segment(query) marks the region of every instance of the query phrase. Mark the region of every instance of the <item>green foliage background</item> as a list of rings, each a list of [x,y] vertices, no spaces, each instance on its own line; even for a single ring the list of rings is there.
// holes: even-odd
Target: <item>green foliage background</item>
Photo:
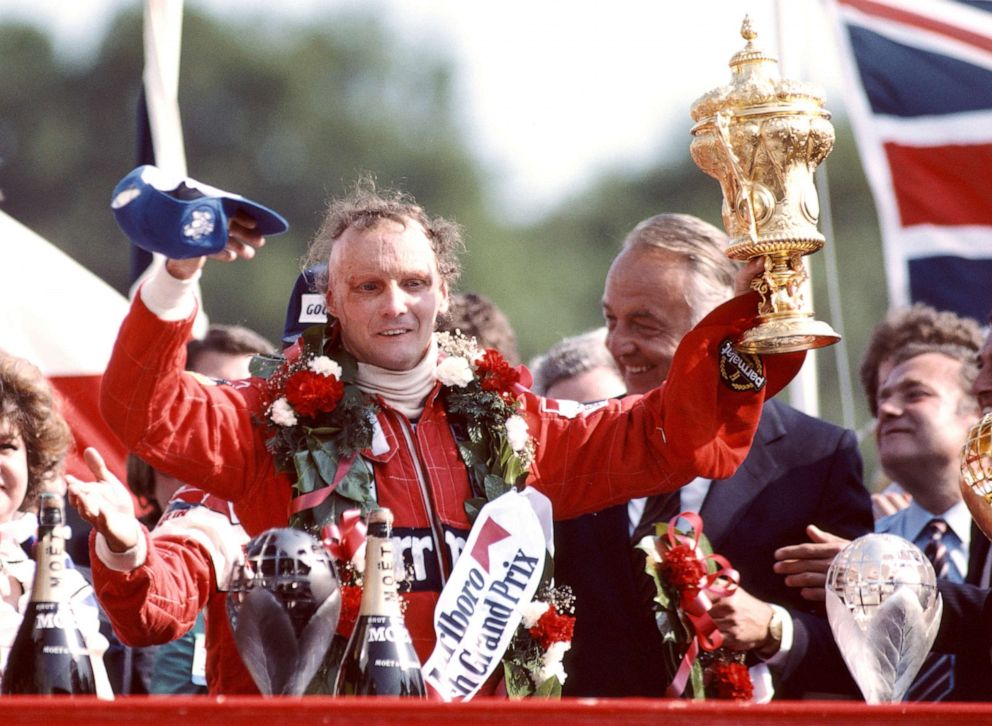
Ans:
[[[688,138],[673,138],[668,148],[685,150],[674,158],[645,159],[637,171],[614,167],[535,222],[510,219],[495,205],[495,177],[474,155],[455,99],[455,62],[428,37],[405,42],[382,21],[373,4],[360,10],[327,12],[305,25],[214,18],[188,6],[185,13],[180,98],[190,176],[269,204],[290,219],[291,232],[273,239],[255,262],[208,266],[203,284],[207,311],[215,322],[247,324],[273,339],[279,338],[289,289],[328,196],[340,193],[363,170],[372,171],[382,184],[404,188],[434,213],[454,218],[465,227],[468,248],[461,288],[491,296],[513,321],[525,359],[538,354],[562,337],[599,325],[602,281],[620,240],[639,220],[662,211],[689,211],[720,226],[720,191],[716,182],[698,170],[688,157]],[[0,188],[4,194],[3,208],[125,293],[128,281],[127,244],[109,212],[109,195],[116,182],[135,165],[136,111],[143,65],[140,12],[124,12],[115,19],[93,58],[85,63],[58,56],[50,38],[31,26],[0,23],[0,100]],[[847,360],[855,372],[869,331],[887,309],[880,241],[874,209],[846,120],[839,118],[836,148],[827,163],[835,237],[829,241],[838,261]],[[821,417],[843,424],[834,350],[819,352]],[[829,311],[822,252],[813,258],[817,316],[840,328]],[[855,427],[865,429],[871,422],[855,382]],[[872,446],[863,446],[871,472]]]

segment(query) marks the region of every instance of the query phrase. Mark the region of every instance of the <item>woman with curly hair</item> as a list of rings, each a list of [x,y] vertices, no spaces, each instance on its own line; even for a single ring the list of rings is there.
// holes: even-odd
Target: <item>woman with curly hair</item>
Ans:
[[[34,561],[28,556],[37,531],[37,520],[34,510],[39,492],[47,488],[60,487],[65,457],[72,443],[69,427],[59,412],[52,388],[39,370],[25,360],[0,351],[0,677],[27,604],[34,573]],[[68,573],[74,590],[73,608],[91,651],[103,652],[107,646],[106,641],[99,633],[98,611],[90,587],[76,569]]]

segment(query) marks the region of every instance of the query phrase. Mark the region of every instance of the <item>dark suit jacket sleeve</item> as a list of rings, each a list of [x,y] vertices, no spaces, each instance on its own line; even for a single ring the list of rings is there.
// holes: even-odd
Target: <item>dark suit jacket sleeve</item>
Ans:
[[[792,615],[794,630],[794,643],[779,673],[782,686],[788,693],[798,686],[802,691],[847,693],[855,695],[853,682],[836,646],[828,621],[822,611],[815,613],[803,611],[792,605],[783,605]],[[852,539],[873,531],[870,497],[863,485],[863,467],[855,435],[849,430],[844,430],[829,461],[829,471],[815,519],[812,523],[825,530]]]
[[[935,651],[955,654],[985,660],[985,672],[987,676],[990,665],[990,649],[992,649],[992,591],[972,585],[939,580],[937,585],[943,601],[943,612],[940,627],[933,647]]]

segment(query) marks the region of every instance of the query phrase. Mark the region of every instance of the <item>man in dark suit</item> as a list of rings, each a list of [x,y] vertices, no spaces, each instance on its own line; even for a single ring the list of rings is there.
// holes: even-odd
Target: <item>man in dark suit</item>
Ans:
[[[823,523],[852,537],[871,531],[870,501],[861,481],[861,462],[853,432],[814,419],[773,401],[765,407],[750,455],[734,476],[726,481],[694,481],[672,496],[662,495],[556,525],[556,579],[575,589],[577,622],[572,648],[566,657],[565,695],[612,696],[663,695],[666,686],[660,639],[650,607],[654,587],[643,573],[644,557],[634,554],[632,545],[661,521],[687,508],[700,512],[711,544],[741,572],[741,588],[732,596],[716,602],[710,612],[731,649],[749,652],[755,678],[764,670],[773,676],[777,697],[852,690],[823,613],[788,589],[772,569],[776,547],[805,540],[805,525],[811,521]],[[707,311],[732,295],[736,268],[725,256],[726,236],[710,224],[686,215],[659,215],[641,223],[628,236],[607,277],[603,301],[608,346],[623,375],[629,393],[644,393],[664,381],[678,341]]]
[[[907,700],[937,700],[960,701],[989,700],[992,690],[988,678],[990,641],[984,635],[990,632],[984,621],[989,580],[989,541],[971,520],[961,496],[960,449],[981,409],[992,409],[992,340],[982,347],[979,326],[952,313],[916,306],[891,313],[874,331],[862,365],[861,376],[870,407],[877,414],[876,435],[882,469],[914,497],[910,506],[878,521],[876,531],[894,533],[911,540],[928,553],[920,524],[935,516],[945,522],[940,549],[944,552],[934,562],[945,607],[934,651],[957,656],[943,676],[924,665],[907,695]],[[791,586],[804,587],[804,597],[822,600],[824,576],[835,554],[848,542],[816,530],[811,531],[812,544],[785,548],[776,554],[782,562],[775,566]],[[976,368],[976,354],[980,355],[983,365]]]

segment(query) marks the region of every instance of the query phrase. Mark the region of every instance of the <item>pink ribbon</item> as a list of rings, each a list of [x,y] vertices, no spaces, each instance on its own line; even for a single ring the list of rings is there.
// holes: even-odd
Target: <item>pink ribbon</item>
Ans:
[[[324,526],[321,531],[321,542],[335,560],[341,562],[350,562],[361,547],[366,542],[367,532],[366,523],[362,520],[360,510],[354,509],[343,512],[340,516],[338,525],[333,523]]]
[[[666,536],[671,547],[683,545],[690,549],[707,572],[701,579],[694,595],[689,592],[682,593],[679,606],[692,625],[694,634],[675,676],[666,693],[670,697],[679,697],[683,692],[700,649],[712,651],[720,647],[724,638],[709,614],[712,603],[710,596],[718,598],[727,597],[735,592],[739,583],[739,574],[722,555],[715,554],[703,555],[698,547],[703,528],[702,519],[696,512],[684,512],[670,519]],[[691,537],[677,531],[676,524],[680,518],[686,520],[690,526]],[[715,572],[709,572],[708,561],[712,561],[718,566]],[[659,553],[663,559],[666,553],[658,547]]]
[[[333,482],[329,485],[299,496],[291,500],[289,507],[290,514],[294,514],[304,510],[316,507],[330,496],[350,470],[355,460],[355,454],[339,459]]]

